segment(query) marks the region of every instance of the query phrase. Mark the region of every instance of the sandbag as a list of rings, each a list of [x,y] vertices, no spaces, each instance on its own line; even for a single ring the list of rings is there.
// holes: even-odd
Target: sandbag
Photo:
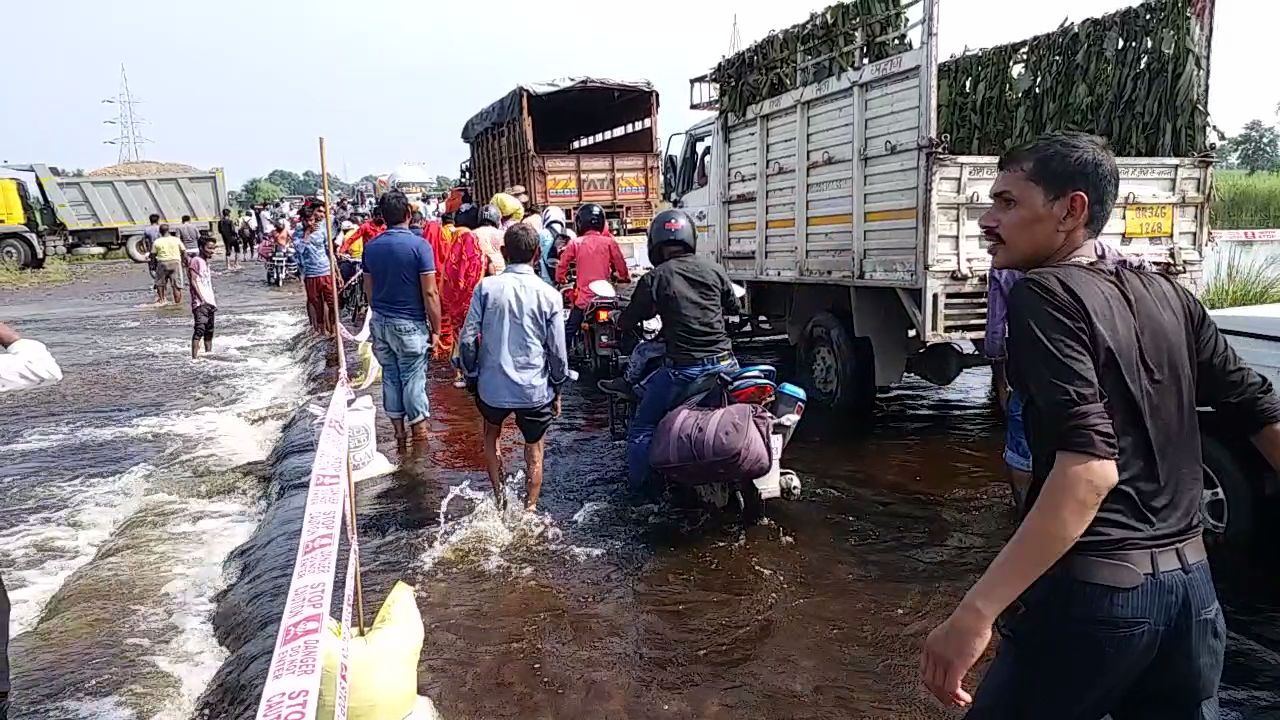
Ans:
[[[373,352],[372,343],[364,340],[357,345],[357,359],[359,360],[361,369],[359,374],[351,382],[356,390],[365,390],[381,378],[381,366]]]
[[[702,408],[683,405],[670,412],[661,420],[654,433],[650,447],[650,465],[670,482],[691,485],[719,482],[738,482],[763,476],[769,472],[772,463],[769,440],[772,418],[768,411],[757,405],[746,403],[717,408]]]
[[[348,661],[349,695],[348,720],[399,720],[410,717],[417,711],[419,700],[417,695],[418,665],[424,638],[422,618],[416,604],[413,588],[398,580],[364,636],[356,637],[353,628]],[[340,655],[341,628],[338,622],[329,617],[322,643],[322,675],[317,720],[332,720]]]
[[[397,466],[389,461],[384,455],[377,450],[376,431],[376,412],[371,396],[364,395],[359,397],[349,405],[347,413],[348,436],[352,478],[356,482],[387,474],[394,471]]]

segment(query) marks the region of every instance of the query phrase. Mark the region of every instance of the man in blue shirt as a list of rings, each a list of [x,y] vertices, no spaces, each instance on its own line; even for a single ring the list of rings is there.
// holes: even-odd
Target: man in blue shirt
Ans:
[[[407,440],[406,425],[415,443],[425,443],[428,437],[429,405],[426,388],[425,368],[438,336],[432,334],[441,326],[441,312],[434,255],[430,244],[408,228],[411,217],[410,203],[402,192],[391,190],[380,199],[379,208],[388,228],[363,250],[365,294],[370,298],[373,351],[382,367],[383,406],[394,427],[398,445],[403,447]]]
[[[311,205],[301,208],[299,215],[300,222],[292,236],[306,294],[308,316],[312,329],[326,335],[332,335],[335,328],[333,310],[334,290],[323,207]]]
[[[560,390],[569,373],[559,293],[540,278],[533,266],[539,251],[538,231],[526,224],[516,223],[504,233],[503,250],[508,265],[502,274],[484,278],[476,288],[459,340],[459,352],[469,384],[477,389],[477,404],[485,423],[484,450],[488,472],[499,507],[504,506],[503,474],[498,443],[503,423],[512,413],[525,441],[527,511],[535,510],[541,486],[545,435],[553,419],[560,415]]]

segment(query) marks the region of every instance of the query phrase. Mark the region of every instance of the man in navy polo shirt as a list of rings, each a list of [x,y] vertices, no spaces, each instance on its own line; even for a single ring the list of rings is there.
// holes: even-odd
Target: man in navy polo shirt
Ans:
[[[411,217],[410,203],[404,193],[392,190],[379,199],[379,207],[388,229],[366,246],[363,253],[365,293],[370,298],[373,351],[382,367],[383,406],[394,427],[398,445],[403,447],[407,441],[406,426],[416,444],[427,440],[429,409],[425,373],[427,360],[438,337],[433,333],[441,325],[441,311],[432,246],[408,228]]]

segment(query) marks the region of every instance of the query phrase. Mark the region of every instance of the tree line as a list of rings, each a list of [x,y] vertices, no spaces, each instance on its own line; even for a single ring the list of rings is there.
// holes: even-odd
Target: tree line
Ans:
[[[305,171],[300,174],[288,170],[276,169],[264,176],[252,178],[245,182],[239,191],[229,192],[231,204],[242,207],[261,204],[272,204],[287,196],[314,196],[322,191],[322,178],[320,173],[310,170]],[[328,174],[329,191],[337,195],[352,196],[354,185],[364,183],[375,185],[378,176],[373,174],[365,175],[354,183],[347,183],[332,173]],[[436,188],[441,192],[445,192],[456,184],[455,180],[445,176],[437,176],[435,182]]]
[[[1230,169],[1238,169],[1245,170],[1251,175],[1259,172],[1280,173],[1280,129],[1260,119],[1248,121],[1239,134],[1226,140],[1217,150],[1221,166]],[[1276,112],[1280,117],[1280,104],[1276,105]]]

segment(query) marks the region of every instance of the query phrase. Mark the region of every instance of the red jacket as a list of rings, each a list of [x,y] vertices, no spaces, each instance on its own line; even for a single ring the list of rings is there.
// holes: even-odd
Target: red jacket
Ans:
[[[584,310],[595,296],[587,287],[597,280],[611,281],[615,274],[619,283],[630,282],[629,271],[619,245],[613,237],[594,231],[589,232],[573,241],[562,251],[558,261],[556,276],[558,284],[565,284],[570,266],[576,262],[576,298],[575,305]]]

